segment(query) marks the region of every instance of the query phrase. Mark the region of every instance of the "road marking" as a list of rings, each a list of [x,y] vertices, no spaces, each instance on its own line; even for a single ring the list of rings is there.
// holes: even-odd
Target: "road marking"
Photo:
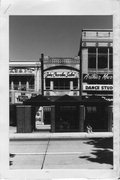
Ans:
[[[47,152],[46,155],[63,155],[76,154],[80,154],[83,152]],[[12,153],[10,154],[19,155],[45,155],[45,152],[41,153]]]

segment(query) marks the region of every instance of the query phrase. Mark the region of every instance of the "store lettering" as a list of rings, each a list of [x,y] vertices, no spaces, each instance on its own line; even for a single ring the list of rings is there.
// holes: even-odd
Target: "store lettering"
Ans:
[[[113,85],[85,85],[84,83],[83,88],[83,90],[86,91],[113,91]]]
[[[113,86],[101,86],[101,89],[104,90],[111,90],[112,91],[113,90]]]
[[[84,82],[85,81],[90,80],[113,80],[113,75],[111,74],[84,74],[83,77]]]
[[[104,80],[112,80],[113,79],[113,75],[105,74],[104,74],[102,78]]]
[[[102,77],[96,74],[90,74],[92,75],[88,74],[84,76],[84,80],[94,80],[92,79],[96,80],[94,79],[100,79]]]
[[[99,90],[99,86],[86,86],[86,90]]]
[[[46,78],[63,78],[72,77],[76,77],[76,73],[74,72],[47,72],[45,75]]]

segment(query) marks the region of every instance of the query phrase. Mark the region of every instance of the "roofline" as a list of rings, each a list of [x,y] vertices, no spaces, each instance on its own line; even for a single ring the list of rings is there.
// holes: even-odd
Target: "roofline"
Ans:
[[[82,29],[82,31],[113,31],[113,29]]]

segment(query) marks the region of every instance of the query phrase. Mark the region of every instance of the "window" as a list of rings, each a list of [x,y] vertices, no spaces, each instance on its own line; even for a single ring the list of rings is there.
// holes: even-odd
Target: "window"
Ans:
[[[74,79],[73,80],[73,89],[77,89],[78,87],[78,79],[76,78]]]
[[[48,78],[46,78],[45,83],[46,89],[50,89],[50,79]]]
[[[95,70],[96,66],[96,47],[91,47],[89,48],[88,49],[88,68],[94,68]]]
[[[98,69],[107,68],[108,66],[108,48],[104,47],[100,47],[102,48],[98,48]]]
[[[112,69],[113,69],[113,48],[111,46],[109,49],[109,68]]]
[[[66,79],[62,78],[64,79],[58,78],[57,78],[53,80],[54,84],[54,89],[58,89],[61,90],[66,89],[70,89],[70,79]]]

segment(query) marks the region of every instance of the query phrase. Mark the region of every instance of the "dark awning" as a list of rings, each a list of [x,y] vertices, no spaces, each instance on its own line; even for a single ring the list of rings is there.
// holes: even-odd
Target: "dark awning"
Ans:
[[[40,95],[36,95],[38,96],[32,97],[29,99],[23,102],[24,105],[28,105],[41,106],[46,106],[51,105],[51,101],[50,100],[49,101],[47,97]]]
[[[63,95],[65,96],[62,96],[58,98],[54,101],[54,103],[59,104],[59,103],[62,104],[69,104],[67,105],[71,104],[75,104],[80,103],[80,98],[79,97],[77,98],[76,96],[76,98],[72,96],[67,95]]]
[[[92,104],[96,105],[107,104],[105,105],[109,104],[107,105],[112,104],[112,101],[109,101],[103,97],[99,96],[91,96],[83,98],[82,102],[84,105],[88,105],[86,104],[91,105],[89,104],[94,105]]]

